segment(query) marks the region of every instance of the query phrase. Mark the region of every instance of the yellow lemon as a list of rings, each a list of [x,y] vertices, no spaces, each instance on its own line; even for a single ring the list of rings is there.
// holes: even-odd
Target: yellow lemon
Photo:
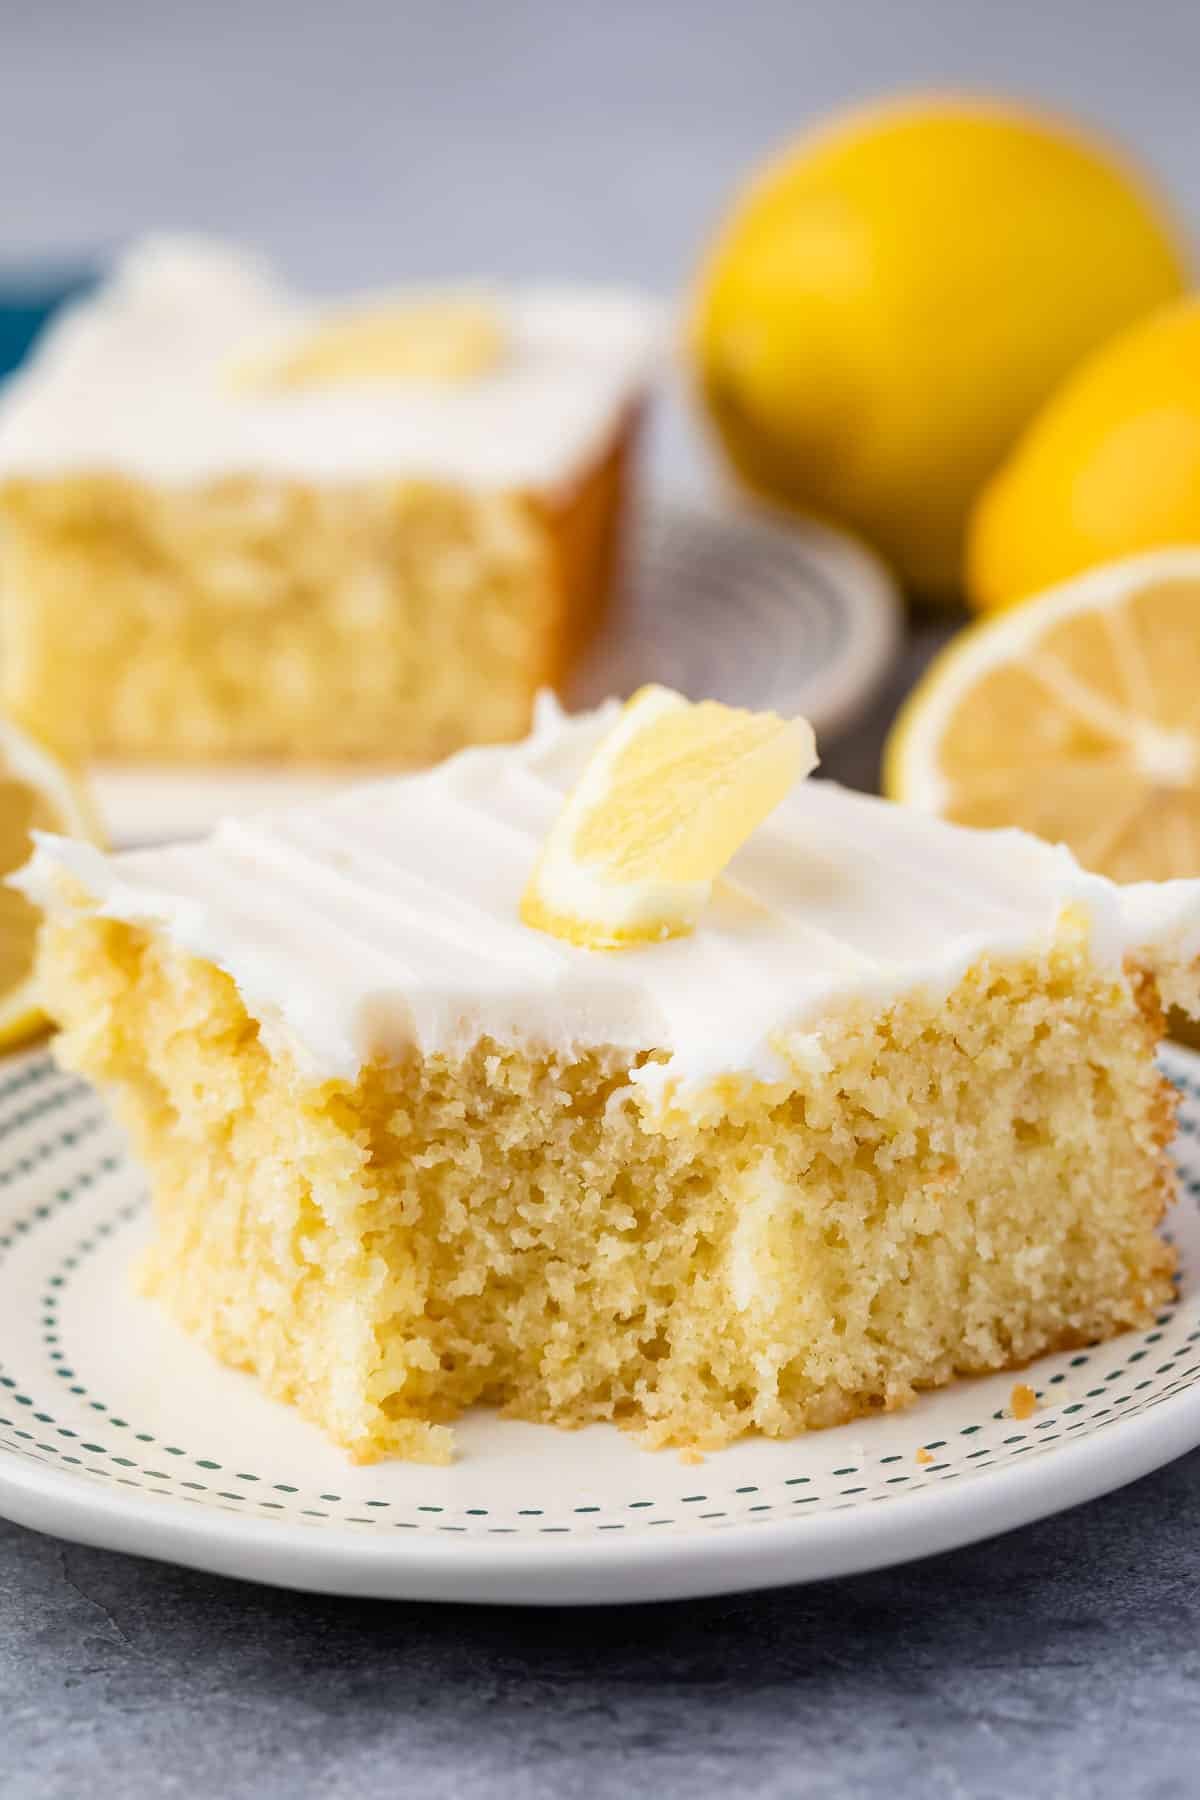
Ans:
[[[671,689],[648,685],[633,696],[599,744],[547,837],[521,904],[521,917],[528,925],[589,949],[615,949],[689,933],[708,898],[712,883],[740,845],[816,762],[813,731],[806,721],[741,710],[710,701],[693,704]]]
[[[1086,568],[1138,551],[1200,541],[1200,300],[1190,298],[1167,305],[1122,333],[1087,360],[1046,404],[976,503],[968,534],[968,576],[970,601],[982,611],[1003,607]]]
[[[32,971],[39,914],[25,897],[2,885],[3,879],[22,866],[31,852],[31,831],[40,829],[99,841],[99,833],[89,801],[76,775],[53,754],[11,722],[0,720],[0,1049],[6,1049],[37,1031],[45,1023],[37,1001]]]
[[[933,663],[894,725],[885,756],[885,786],[892,798],[961,823],[981,827],[1018,826],[1071,848],[1083,866],[1122,882],[1200,876],[1200,549],[1159,551],[1102,567],[969,628]]]
[[[501,360],[504,348],[503,325],[494,308],[475,296],[450,296],[368,304],[337,310],[278,350],[240,361],[232,371],[235,385],[249,389],[287,389],[370,381],[461,382],[484,375]]]
[[[970,502],[1034,412],[1070,368],[1113,333],[1182,290],[1186,256],[1174,226],[1143,180],[1111,147],[1056,118],[973,97],[922,97],[852,112],[797,143],[765,168],[732,211],[700,276],[691,325],[692,353],[704,402],[734,467],[751,488],[770,498],[841,523],[875,543],[916,590],[943,596],[961,585],[963,532]]]

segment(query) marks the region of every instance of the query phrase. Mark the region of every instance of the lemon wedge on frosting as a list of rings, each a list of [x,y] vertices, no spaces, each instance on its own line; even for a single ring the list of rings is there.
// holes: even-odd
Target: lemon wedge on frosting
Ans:
[[[7,1049],[35,1033],[45,1022],[37,1001],[33,970],[39,914],[27,898],[2,884],[5,878],[26,863],[32,849],[31,831],[39,829],[99,842],[99,832],[86,795],[74,773],[48,750],[9,721],[0,719],[0,1049]]]
[[[485,374],[501,360],[504,350],[504,329],[496,308],[470,295],[437,298],[364,304],[332,312],[323,321],[281,347],[242,362],[235,371],[235,385],[250,389],[281,390],[376,381],[464,382]]]
[[[583,948],[618,949],[690,933],[709,898],[714,880],[744,841],[816,763],[814,735],[808,721],[737,709],[710,700],[694,704],[668,688],[646,685],[631,698],[596,749],[546,839],[521,904],[521,918],[528,925]]]

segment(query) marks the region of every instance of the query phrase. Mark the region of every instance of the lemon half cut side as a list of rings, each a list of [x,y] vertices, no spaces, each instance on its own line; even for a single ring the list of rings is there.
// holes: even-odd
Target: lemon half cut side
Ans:
[[[99,842],[99,831],[87,797],[77,775],[49,751],[9,721],[0,719],[0,1050],[7,1049],[35,1034],[46,1021],[37,1003],[33,964],[39,916],[36,908],[23,896],[5,885],[5,879],[27,861],[32,848],[31,832],[45,830]]]
[[[1110,564],[969,628],[932,664],[896,721],[885,754],[884,785],[892,799],[973,827],[1018,826],[1070,848],[1084,867],[1122,882],[1200,876],[1200,547],[1160,551]]]

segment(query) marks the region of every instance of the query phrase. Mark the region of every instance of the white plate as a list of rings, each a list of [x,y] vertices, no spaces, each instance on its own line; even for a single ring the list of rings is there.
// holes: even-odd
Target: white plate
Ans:
[[[1042,1358],[1024,1377],[1040,1398],[1036,1415],[1020,1423],[1009,1414],[1013,1376],[961,1382],[899,1413],[784,1442],[749,1441],[687,1467],[673,1453],[644,1453],[613,1427],[567,1434],[478,1414],[461,1426],[461,1458],[446,1470],[394,1463],[356,1469],[288,1410],[260,1396],[251,1378],[220,1367],[130,1291],[128,1265],[146,1223],[142,1179],[92,1089],[56,1071],[44,1051],[9,1060],[0,1074],[0,1514],[65,1537],[291,1587],[387,1597],[544,1603],[628,1601],[707,1594],[821,1578],[924,1556],[1015,1526],[1118,1487],[1200,1442],[1200,1057],[1170,1048],[1165,1065],[1185,1091],[1179,1141],[1180,1199],[1168,1224],[1183,1254],[1180,1295],[1151,1328],[1088,1350]]]
[[[675,504],[653,508],[636,536],[626,598],[573,684],[568,702],[583,707],[654,679],[698,696],[804,714],[826,739],[845,726],[871,697],[898,650],[901,610],[894,585],[878,561],[850,539],[825,528],[761,513]],[[234,766],[202,768],[100,765],[93,773],[97,799],[111,841],[126,844],[201,834],[223,815],[309,800],[345,782],[379,772]]]

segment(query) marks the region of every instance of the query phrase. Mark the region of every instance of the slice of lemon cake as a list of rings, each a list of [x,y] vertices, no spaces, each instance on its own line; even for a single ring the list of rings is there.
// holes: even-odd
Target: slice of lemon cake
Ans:
[[[0,403],[0,698],[7,712],[68,752],[136,758],[430,759],[469,742],[514,739],[527,731],[536,689],[560,683],[600,619],[613,578],[633,439],[659,332],[654,308],[627,292],[542,288],[393,295],[327,307],[300,300],[254,260],[210,244],[163,240],[133,251],[98,294],[64,313]]]
[[[1171,1192],[1172,1091],[1154,1067],[1163,998],[1196,1002],[1200,882],[1118,887],[1028,835],[960,828],[802,777],[813,759],[808,728],[647,691],[620,708],[569,721],[549,705],[524,744],[463,752],[432,772],[359,786],[313,807],[222,825],[207,842],[107,857],[85,845],[44,837],[21,885],[48,913],[40,959],[46,1007],[61,1022],[60,1057],[113,1092],[152,1178],[156,1231],[141,1278],[179,1323],[314,1421],[355,1457],[448,1458],[451,1419],[474,1401],[561,1426],[615,1420],[650,1445],[719,1446],[750,1430],[781,1436],[907,1402],[920,1389],[1144,1324],[1169,1293],[1173,1254],[1154,1229]]]

